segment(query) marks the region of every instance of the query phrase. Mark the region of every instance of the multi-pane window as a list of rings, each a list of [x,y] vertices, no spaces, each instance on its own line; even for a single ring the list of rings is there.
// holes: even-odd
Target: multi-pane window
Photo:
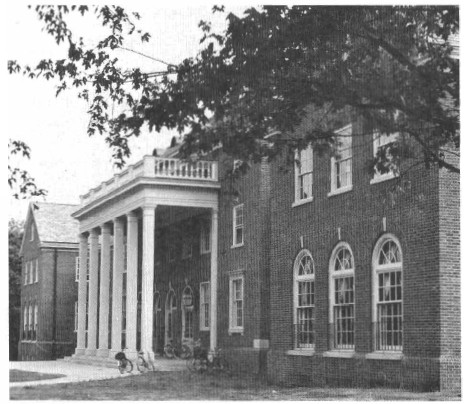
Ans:
[[[30,268],[29,269],[29,284],[32,284],[34,281],[34,270],[33,261],[30,261],[29,264]]]
[[[35,304],[34,309],[34,324],[33,335],[33,339],[35,340],[37,339],[38,321],[38,306],[39,305]]]
[[[354,349],[354,320],[355,316],[354,309],[354,262],[352,253],[349,246],[345,243],[339,243],[334,250],[331,257],[330,268],[330,317],[332,325],[332,346],[336,349]]]
[[[315,310],[315,286],[314,279],[315,275],[313,259],[309,251],[302,250],[295,259],[294,268],[294,326],[293,330],[294,336],[294,348],[313,348],[315,340],[314,330]]]
[[[30,232],[31,232],[30,235],[30,241],[34,241],[35,233],[35,224],[33,223],[31,223]]]
[[[310,144],[306,149],[301,150],[296,152],[295,177],[295,202],[303,201],[308,199],[312,199],[313,195],[313,150]]]
[[[200,242],[200,253],[202,254],[209,253],[210,251],[211,244],[210,235],[211,237],[210,230],[210,223],[206,220],[201,223]]]
[[[210,318],[210,282],[202,282],[200,285],[200,330],[209,330],[210,322],[209,324]]]
[[[244,328],[244,280],[243,275],[238,275],[230,278],[230,323],[229,332],[242,332]]]
[[[193,239],[191,235],[192,234],[184,234],[182,240],[182,259],[192,258],[193,243]]]
[[[234,207],[233,210],[233,246],[238,246],[243,245],[244,241],[244,205],[242,204]]]
[[[25,305],[23,313],[23,339],[28,339],[28,305]]]
[[[184,290],[182,296],[182,334],[184,339],[192,339],[194,334],[193,329],[194,324],[193,323],[193,312],[194,306],[193,293],[191,288],[188,285]]]
[[[176,298],[173,289],[171,289],[168,294],[166,304],[166,343],[172,341],[174,334],[174,318],[176,307]]]
[[[34,320],[33,319],[34,314],[33,310],[33,306],[31,303],[29,306],[29,310],[28,327],[28,339],[32,339],[33,333]]]
[[[331,159],[331,192],[343,191],[351,188],[352,184],[352,125],[349,125],[335,132],[336,133],[337,144],[335,154]]]
[[[388,148],[389,146],[397,141],[399,137],[399,132],[389,134],[383,133],[377,130],[373,130],[373,147],[374,157],[377,157],[378,153],[382,153],[382,150],[384,150],[384,154],[387,160],[391,161],[392,157],[389,149]],[[379,181],[392,178],[394,177],[394,171],[389,171],[385,173],[381,173],[376,167],[374,171],[373,181]]]
[[[35,283],[38,283],[39,277],[38,273],[39,271],[39,262],[37,258],[35,261],[35,272],[34,270],[35,276]]]
[[[376,350],[385,351],[398,351],[402,350],[403,340],[402,286],[402,259],[400,246],[397,240],[391,236],[383,236],[377,244],[374,256],[374,309],[375,331],[375,340]]]
[[[28,284],[29,274],[29,262],[25,262],[24,267],[24,285],[26,285]]]

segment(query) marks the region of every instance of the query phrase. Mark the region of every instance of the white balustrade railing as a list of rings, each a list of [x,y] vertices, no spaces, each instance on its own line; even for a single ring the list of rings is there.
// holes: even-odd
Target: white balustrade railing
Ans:
[[[217,163],[210,161],[203,161],[189,162],[177,159],[156,158],[155,165],[155,177],[165,177],[174,178],[191,179],[202,180],[217,181]]]
[[[218,169],[217,162],[211,161],[202,161],[190,162],[177,159],[161,158],[150,156],[145,156],[142,160],[130,166],[110,179],[102,183],[85,194],[81,196],[81,203],[88,203],[133,180],[138,177],[161,178],[168,178],[189,180],[196,181],[218,181]]]

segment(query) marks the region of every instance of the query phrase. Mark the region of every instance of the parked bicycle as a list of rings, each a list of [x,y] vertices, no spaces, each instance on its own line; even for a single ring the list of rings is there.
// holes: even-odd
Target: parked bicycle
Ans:
[[[144,357],[144,353],[143,351],[139,351],[136,363],[138,371],[141,373],[145,373],[151,370],[151,371],[155,371],[155,368],[153,363],[149,357],[147,361]]]
[[[230,366],[228,362],[223,355],[221,349],[216,349],[214,353],[209,353],[207,349],[200,346],[195,346],[193,350],[193,357],[188,359],[186,363],[188,369],[192,372],[197,372],[201,373],[206,372],[210,374],[217,373],[231,374],[231,370]]]
[[[191,357],[192,355],[192,350],[190,346],[186,344],[182,344],[179,348],[175,346],[170,342],[164,346],[164,356],[169,359],[179,358],[183,359],[187,359]]]
[[[124,352],[118,352],[115,356],[115,358],[118,362],[118,369],[121,375],[122,374],[127,373],[131,373],[133,370],[133,363],[125,356]]]

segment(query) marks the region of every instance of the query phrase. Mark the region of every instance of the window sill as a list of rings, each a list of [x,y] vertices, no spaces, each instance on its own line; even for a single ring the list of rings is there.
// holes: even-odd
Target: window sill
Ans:
[[[311,202],[313,201],[314,197],[312,197],[310,198],[296,201],[292,203],[292,207],[300,206]]]
[[[333,196],[342,194],[350,191],[353,190],[353,185],[349,185],[351,186],[348,186],[333,190],[327,194],[328,197],[332,197]]]
[[[238,247],[243,247],[244,245],[244,243],[240,243],[242,244],[233,244],[231,247],[231,249],[240,248]]]
[[[376,175],[370,180],[370,184],[374,184],[397,178],[397,176],[393,173],[388,173],[386,174],[380,175]]]
[[[333,351],[328,351],[323,353],[323,357],[342,358],[353,358],[355,355],[355,351],[345,350],[331,350]]]
[[[403,358],[403,353],[401,352],[373,352],[365,355],[365,359],[374,360],[402,360]]]
[[[313,348],[297,348],[295,349],[286,351],[286,355],[295,356],[314,356],[315,354],[315,352]]]
[[[243,337],[244,331],[243,329],[229,329],[228,332],[229,336],[236,334],[242,335]]]

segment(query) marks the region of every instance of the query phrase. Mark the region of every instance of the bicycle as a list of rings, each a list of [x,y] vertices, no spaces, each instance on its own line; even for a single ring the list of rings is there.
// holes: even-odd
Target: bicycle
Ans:
[[[179,348],[177,348],[170,342],[164,346],[164,356],[169,359],[179,358],[183,359],[187,359],[191,357],[192,355],[192,351],[189,345],[185,344],[184,344]]]
[[[227,360],[223,357],[221,349],[217,349],[212,353],[208,353],[207,349],[196,346],[194,349],[193,357],[187,360],[187,368],[192,372],[197,372],[201,373],[205,371],[210,374],[217,373],[231,374],[231,369],[229,364]]]
[[[144,353],[143,351],[139,351],[136,363],[138,371],[141,373],[145,373],[149,371],[150,370],[155,371],[155,369],[154,365],[150,359],[148,364],[148,362],[144,357]]]
[[[115,358],[118,362],[118,369],[121,375],[122,374],[127,373],[131,373],[133,370],[133,363],[125,356],[124,352],[118,352],[115,356]]]

